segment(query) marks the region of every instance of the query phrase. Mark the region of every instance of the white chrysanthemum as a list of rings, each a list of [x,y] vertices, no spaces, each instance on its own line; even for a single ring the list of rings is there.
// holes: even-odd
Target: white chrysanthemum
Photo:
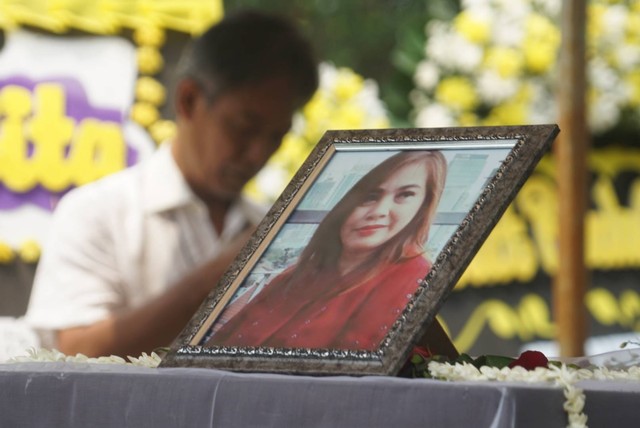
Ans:
[[[450,22],[434,21],[426,26],[425,58],[415,73],[416,90],[424,92],[422,96],[413,93],[410,98],[414,107],[413,116],[419,126],[443,123],[449,126],[550,123],[557,120],[558,87],[566,83],[557,81],[560,40],[560,16],[562,1],[556,0],[462,0],[463,11]],[[637,41],[637,2],[613,2],[602,0],[593,0],[588,3],[587,44],[588,48],[587,85],[588,122],[592,131],[602,133],[618,126],[622,119],[640,115],[635,74],[640,67],[640,45]],[[454,78],[474,86],[478,102],[464,102],[470,91],[448,91],[445,97],[441,96],[441,84],[433,83],[434,67],[438,67],[440,82]],[[433,108],[435,102],[457,107],[453,113]],[[514,81],[500,81],[490,70]]]
[[[624,38],[625,30],[625,26],[628,16],[628,12],[625,5],[617,4],[609,5],[603,16],[603,25],[606,37],[612,41],[619,41]]]
[[[549,16],[557,17],[560,16],[562,7],[562,2],[558,0],[535,0],[534,5],[540,9],[542,13],[544,13]]]
[[[376,82],[370,79],[366,79],[363,83],[363,88],[359,93],[354,96],[354,99],[365,112],[370,124],[379,120],[386,121],[387,116],[387,112],[386,108],[380,99],[379,88]]]
[[[448,108],[439,104],[431,104],[421,109],[415,119],[416,126],[428,128],[433,127],[448,127],[455,126],[455,121],[451,112]]]
[[[338,69],[330,63],[324,63],[324,62],[319,65],[318,73],[319,75],[320,88],[330,88],[334,87],[338,78]]]
[[[452,31],[441,32],[439,23],[435,22],[428,25],[430,37],[427,42],[426,47],[427,57],[439,63],[443,68],[451,70],[458,70],[465,73],[471,72],[479,66],[483,57],[483,51],[480,47],[470,42],[459,34]]]
[[[588,76],[593,86],[603,91],[617,91],[619,84],[619,78],[617,74],[605,61],[600,58],[596,58],[591,61],[588,71]]]
[[[415,83],[422,88],[428,90],[432,90],[436,85],[440,77],[440,72],[438,67],[434,62],[425,60],[420,62],[417,67],[414,78]]]
[[[620,45],[616,47],[613,53],[615,60],[621,71],[631,72],[637,70],[640,66],[640,49],[635,45],[626,43]]]
[[[515,95],[519,85],[518,79],[512,78],[503,78],[495,70],[482,70],[477,80],[477,87],[478,93],[483,100],[493,104],[501,102]]]
[[[613,128],[618,122],[620,118],[619,104],[617,98],[608,94],[605,92],[596,96],[594,102],[590,103],[587,115],[592,129],[597,132],[604,131]]]
[[[462,6],[465,8],[470,9],[476,7],[485,7],[490,3],[486,0],[462,0]]]
[[[555,121],[557,116],[557,105],[555,97],[551,97],[547,96],[546,87],[545,83],[538,79],[532,79],[529,83],[533,94],[533,98],[531,102],[529,111],[531,124],[538,124],[551,123]]]
[[[505,17],[511,17],[511,19],[516,20],[524,19],[527,15],[531,13],[532,9],[530,2],[526,1],[500,0],[502,1],[496,1],[496,3],[493,7],[494,11],[495,9],[501,10],[501,15]]]
[[[303,115],[299,114],[295,114],[292,119],[292,124],[290,132],[299,135],[303,133],[304,133],[304,129],[306,124],[306,122]]]
[[[269,164],[262,169],[255,178],[258,192],[265,195],[272,195],[275,189],[283,190],[289,181],[289,175],[284,169],[273,164]],[[273,195],[274,199],[278,195]]]
[[[492,43],[498,45],[510,47],[517,47],[521,45],[524,38],[524,27],[522,24],[522,19],[513,15],[506,14],[508,15],[499,15],[494,18],[494,25],[492,33]]]

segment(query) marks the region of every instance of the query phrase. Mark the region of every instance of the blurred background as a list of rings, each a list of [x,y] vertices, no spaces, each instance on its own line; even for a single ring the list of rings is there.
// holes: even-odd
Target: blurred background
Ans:
[[[172,136],[171,76],[180,51],[191,38],[229,12],[245,8],[257,8],[292,17],[314,43],[320,61],[321,87],[296,119],[279,152],[246,190],[251,197],[267,203],[274,201],[321,136],[327,129],[354,129],[455,126],[487,126],[556,123],[559,61],[561,0],[351,0],[224,0],[93,1],[0,0],[0,253],[0,317],[17,320],[24,313],[41,247],[47,238],[50,214],[59,198],[71,188],[134,164]],[[587,1],[587,67],[589,205],[585,221],[585,254],[591,282],[584,298],[589,320],[585,354],[613,351],[625,340],[635,340],[640,329],[640,196],[640,1]],[[557,164],[550,152],[525,184],[443,306],[439,318],[460,351],[472,354],[516,354],[529,346],[555,355],[556,328],[551,301],[552,283],[560,262],[557,243],[558,225]]]

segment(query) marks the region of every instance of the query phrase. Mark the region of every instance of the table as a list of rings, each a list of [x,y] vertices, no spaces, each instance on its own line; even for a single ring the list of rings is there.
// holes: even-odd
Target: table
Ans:
[[[426,379],[408,379],[378,376],[360,377],[335,376],[321,377],[236,373],[201,368],[150,368],[127,365],[52,362],[48,363],[31,362],[0,365],[0,427],[119,427],[306,427],[492,427],[566,427],[566,415],[562,408],[564,399],[561,389],[545,385],[489,382],[448,382]],[[585,381],[579,384],[586,392],[586,410],[590,427],[637,427],[640,423],[640,383],[619,381]]]

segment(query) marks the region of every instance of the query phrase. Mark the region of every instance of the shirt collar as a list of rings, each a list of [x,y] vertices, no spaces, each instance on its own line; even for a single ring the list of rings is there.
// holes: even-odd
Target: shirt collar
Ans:
[[[199,201],[188,185],[182,173],[176,163],[171,152],[171,143],[167,142],[162,144],[150,158],[142,166],[142,187],[143,191],[142,196],[144,199],[143,205],[146,212],[159,212],[168,210]]]
[[[148,213],[155,213],[169,210],[190,204],[194,204],[201,209],[206,210],[204,203],[193,193],[176,163],[170,149],[171,143],[167,142],[162,144],[145,163],[141,164],[142,172],[142,194],[144,211]],[[241,196],[231,207],[225,219],[225,233],[234,233],[244,227],[246,221],[256,226],[267,212],[268,207],[254,202]]]

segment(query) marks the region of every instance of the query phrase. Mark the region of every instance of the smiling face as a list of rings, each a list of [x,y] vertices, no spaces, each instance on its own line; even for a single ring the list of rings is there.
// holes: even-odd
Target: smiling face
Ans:
[[[364,199],[351,213],[343,224],[340,230],[340,237],[343,248],[343,256],[359,256],[356,258],[364,258],[381,245],[387,242],[399,233],[414,217],[425,199],[427,182],[427,170],[424,163],[413,163],[403,167],[394,173],[386,180],[377,187],[368,191]]]

